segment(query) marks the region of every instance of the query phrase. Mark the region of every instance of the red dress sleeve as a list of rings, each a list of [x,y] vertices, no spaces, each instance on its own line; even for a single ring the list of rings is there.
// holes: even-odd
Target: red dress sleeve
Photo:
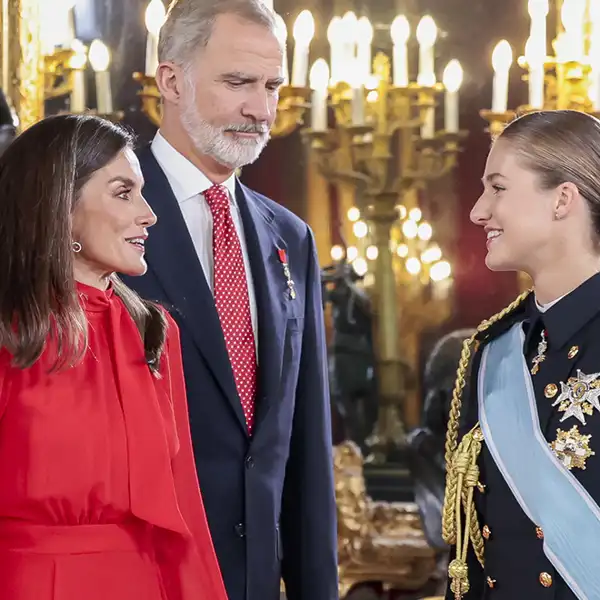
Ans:
[[[172,531],[160,530],[157,534],[156,552],[168,600],[228,600],[212,542],[199,485],[192,445],[178,326],[168,314],[168,333],[163,364],[163,384],[167,386],[174,414],[179,447],[172,461],[172,467],[178,504],[185,522],[191,534],[191,541],[178,539]]]

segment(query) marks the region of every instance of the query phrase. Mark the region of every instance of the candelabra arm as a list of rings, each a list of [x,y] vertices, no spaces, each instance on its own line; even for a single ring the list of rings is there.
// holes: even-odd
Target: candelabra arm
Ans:
[[[162,114],[161,99],[154,76],[149,76],[139,72],[133,73],[133,79],[143,87],[138,93],[142,102],[142,111],[155,126],[160,127],[162,119]]]

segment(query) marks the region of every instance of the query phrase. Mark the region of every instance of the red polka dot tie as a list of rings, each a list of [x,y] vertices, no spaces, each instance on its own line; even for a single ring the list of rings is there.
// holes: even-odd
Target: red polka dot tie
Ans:
[[[237,389],[243,409],[249,433],[253,430],[257,374],[256,352],[245,268],[241,246],[231,214],[230,200],[227,189],[220,185],[214,185],[203,193],[213,216],[214,297],[216,308],[218,313]]]

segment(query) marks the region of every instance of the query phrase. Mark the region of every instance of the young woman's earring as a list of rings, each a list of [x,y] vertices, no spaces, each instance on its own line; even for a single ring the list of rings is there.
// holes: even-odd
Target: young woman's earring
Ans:
[[[72,243],[72,250],[74,253],[78,253],[81,252],[82,248],[82,247],[81,243],[75,241],[73,242]]]

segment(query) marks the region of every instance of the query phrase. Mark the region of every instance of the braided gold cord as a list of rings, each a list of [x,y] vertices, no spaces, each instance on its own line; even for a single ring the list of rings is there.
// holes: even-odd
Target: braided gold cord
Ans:
[[[464,342],[458,367],[452,398],[445,445],[445,456],[447,475],[442,520],[442,535],[448,545],[456,545],[456,557],[449,565],[450,586],[456,600],[461,600],[470,588],[467,563],[468,543],[472,542],[474,552],[480,565],[484,566],[484,540],[482,536],[473,499],[474,489],[478,483],[479,473],[477,463],[481,448],[481,432],[477,424],[458,444],[458,436],[462,404],[462,394],[465,386],[472,350],[477,344],[476,337],[495,323],[514,311],[527,297],[531,291],[522,294],[504,309],[478,326],[476,333]],[[465,523],[464,536],[461,530],[461,513],[464,508]]]

